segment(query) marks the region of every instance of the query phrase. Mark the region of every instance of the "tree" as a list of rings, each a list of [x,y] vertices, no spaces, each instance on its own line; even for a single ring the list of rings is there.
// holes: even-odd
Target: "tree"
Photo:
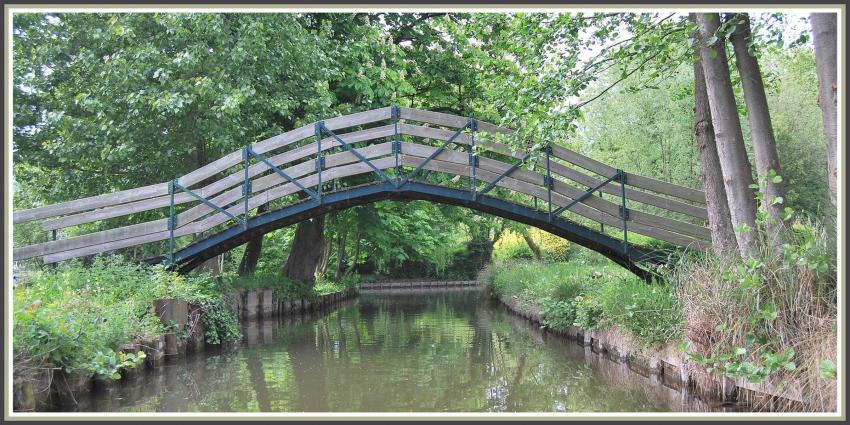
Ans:
[[[699,53],[694,55],[694,125],[693,132],[698,144],[698,150],[701,168],[701,178],[706,198],[706,202],[713,249],[719,253],[733,253],[738,251],[737,245],[734,234],[718,154],[702,63]],[[693,13],[690,19],[695,19]]]
[[[706,81],[706,86],[718,150],[718,156],[724,179],[724,187],[740,253],[745,258],[755,257],[758,249],[758,242],[756,234],[756,204],[754,194],[751,188],[753,184],[752,169],[746,151],[737,108],[732,88],[725,47],[725,38],[717,34],[720,23],[719,14],[696,13],[696,18],[698,25],[700,48],[700,54]]]
[[[766,226],[769,244],[775,248],[780,247],[782,242],[781,234],[783,225],[785,186],[779,160],[774,133],[761,72],[754,48],[754,42],[750,27],[750,17],[746,14],[734,14],[726,20],[731,32],[730,40],[734,50],[736,65],[742,81],[751,138],[756,164],[756,169],[762,193],[762,206],[768,216]]]
[[[246,276],[254,273],[261,254],[264,235],[260,235],[248,242],[239,265],[238,272],[239,276]],[[268,203],[260,205],[257,210],[257,214],[261,214],[267,211],[268,207]]]
[[[318,216],[318,217],[298,223],[290,252],[282,269],[282,274],[286,277],[295,281],[311,286],[315,281],[315,275],[318,266],[322,258],[324,243],[324,216]]]
[[[838,99],[837,94],[838,87],[837,82],[837,15],[833,13],[812,13],[810,17],[811,21],[816,62],[816,67],[819,85],[818,103],[822,110],[824,133],[827,145],[827,179],[830,192],[830,201],[837,206],[837,103]]]

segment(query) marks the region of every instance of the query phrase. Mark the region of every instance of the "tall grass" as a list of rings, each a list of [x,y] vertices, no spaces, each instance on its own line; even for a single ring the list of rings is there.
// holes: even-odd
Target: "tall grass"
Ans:
[[[526,313],[533,306],[539,307],[544,318],[543,325],[560,331],[572,325],[590,329],[616,326],[632,334],[637,342],[646,345],[681,342],[682,312],[674,290],[669,286],[658,284],[649,284],[614,264],[592,265],[578,262],[556,263],[522,262],[508,262],[491,266],[486,277],[492,292],[502,299],[513,298],[517,306]]]
[[[734,378],[743,378],[754,383],[769,382],[790,397],[801,393],[809,410],[835,411],[836,401],[835,369],[837,341],[836,271],[835,267],[834,240],[822,226],[812,222],[795,222],[784,236],[784,243],[778,251],[764,247],[757,259],[742,260],[736,256],[707,255],[702,258],[683,260],[672,277],[678,284],[678,296],[683,305],[685,314],[685,336],[691,358],[702,365],[707,372]]]

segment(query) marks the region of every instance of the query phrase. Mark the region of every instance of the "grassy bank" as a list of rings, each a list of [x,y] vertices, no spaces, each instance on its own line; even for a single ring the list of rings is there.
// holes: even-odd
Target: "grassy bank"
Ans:
[[[338,282],[320,279],[314,286],[301,284],[275,275],[258,275],[243,277],[227,274],[214,277],[204,274],[181,276],[166,270],[160,266],[144,266],[126,263],[117,257],[103,257],[86,266],[78,262],[30,272],[14,288],[14,312],[13,341],[15,377],[25,380],[40,370],[49,369],[79,372],[107,380],[120,378],[122,369],[133,368],[144,362],[145,354],[121,349],[129,344],[153,340],[168,331],[154,312],[154,301],[160,299],[178,299],[201,307],[205,342],[215,344],[240,340],[241,330],[231,308],[233,289],[272,288],[280,300],[315,299],[321,295],[343,291],[357,286],[359,279],[355,274]]]
[[[803,400],[807,410],[834,411],[836,405],[837,307],[835,257],[828,233],[816,225],[798,223],[790,227],[781,250],[765,249],[757,259],[741,260],[733,256],[702,255],[684,257],[665,278],[664,283],[647,283],[612,263],[603,260],[588,261],[586,256],[576,256],[565,262],[535,262],[514,259],[496,262],[485,273],[485,278],[494,294],[522,312],[539,311],[544,326],[561,331],[572,325],[591,330],[622,330],[644,350],[671,346],[685,353],[694,370],[713,379],[728,378],[741,385],[764,389],[786,398]]]
[[[512,261],[494,265],[488,270],[486,279],[493,293],[503,299],[512,297],[516,306],[526,312],[536,307],[543,317],[544,326],[557,330],[563,330],[573,325],[586,329],[595,329],[617,327],[627,331],[645,346],[677,342],[681,340],[682,311],[674,292],[670,287],[663,285],[649,285],[622,268],[609,264],[591,264],[575,262],[559,263],[544,263],[525,261]]]
[[[114,258],[98,258],[89,267],[75,262],[55,268],[31,272],[25,281],[18,283],[14,290],[13,345],[15,376],[23,379],[43,368],[63,369],[67,372],[82,372],[106,380],[120,378],[121,369],[134,367],[144,361],[144,352],[122,352],[121,346],[130,343],[150,340],[164,333],[166,329],[155,314],[153,302],[158,299],[180,299],[199,306],[204,310],[205,340],[213,344],[240,339],[241,335],[236,319],[228,308],[227,291],[223,291],[220,282],[205,275],[191,276],[180,276],[159,266],[150,267],[124,263]]]

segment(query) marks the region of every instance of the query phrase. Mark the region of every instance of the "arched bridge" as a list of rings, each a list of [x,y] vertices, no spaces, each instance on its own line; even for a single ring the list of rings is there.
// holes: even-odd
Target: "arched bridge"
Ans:
[[[159,242],[165,254],[148,262],[166,262],[184,271],[266,232],[333,211],[381,200],[424,200],[467,207],[537,227],[600,253],[643,277],[649,276],[646,265],[665,261],[664,253],[635,242],[637,234],[687,249],[706,249],[710,243],[704,192],[619,170],[555,144],[525,151],[513,149],[498,140],[514,130],[456,115],[392,106],[319,121],[253,144],[168,182],[14,212],[14,224],[39,220],[44,231],[53,231],[53,241],[15,248],[14,260],[40,257],[48,263]],[[56,230],[157,209],[164,218],[56,240]],[[259,215],[251,212],[266,203],[269,211]],[[373,175],[372,183],[362,181],[364,175]]]

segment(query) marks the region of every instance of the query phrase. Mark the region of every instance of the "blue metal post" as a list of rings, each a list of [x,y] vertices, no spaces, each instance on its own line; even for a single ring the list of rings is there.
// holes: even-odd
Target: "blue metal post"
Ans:
[[[471,168],[471,185],[472,199],[475,200],[477,199],[477,173],[476,173],[478,162],[478,157],[475,151],[475,133],[474,133],[477,129],[477,121],[470,118],[468,126],[472,132],[471,137],[470,148],[469,161]]]
[[[618,169],[617,173],[619,177],[621,188],[621,199],[620,214],[623,220],[623,248],[625,253],[628,253],[628,226],[629,212],[626,206],[625,186],[626,180],[626,173],[622,170]]]
[[[243,223],[243,227],[246,231],[248,228],[248,217],[249,213],[248,200],[251,189],[251,183],[249,177],[249,158],[251,151],[250,144],[243,149],[243,163],[244,173],[243,192],[244,210]]]
[[[394,129],[392,144],[392,148],[395,159],[395,185],[397,188],[401,178],[401,170],[399,157],[401,148],[398,132],[398,123],[400,116],[400,109],[398,105],[393,105],[391,108],[391,112]]]
[[[317,151],[316,168],[318,177],[317,192],[318,196],[318,200],[321,205],[322,201],[322,176],[323,160],[321,144],[322,132],[324,125],[324,121],[320,121],[315,124],[315,136],[317,144]]]
[[[169,218],[168,222],[169,238],[169,247],[168,266],[172,266],[174,259],[174,230],[176,222],[176,219],[174,215],[174,197],[176,178],[175,180],[170,181],[168,186],[169,192],[170,203],[169,208]]]
[[[546,179],[548,211],[548,221],[551,222],[552,220],[552,193],[553,183],[550,170],[550,154],[552,150],[551,146],[547,146],[543,149],[546,155]]]

